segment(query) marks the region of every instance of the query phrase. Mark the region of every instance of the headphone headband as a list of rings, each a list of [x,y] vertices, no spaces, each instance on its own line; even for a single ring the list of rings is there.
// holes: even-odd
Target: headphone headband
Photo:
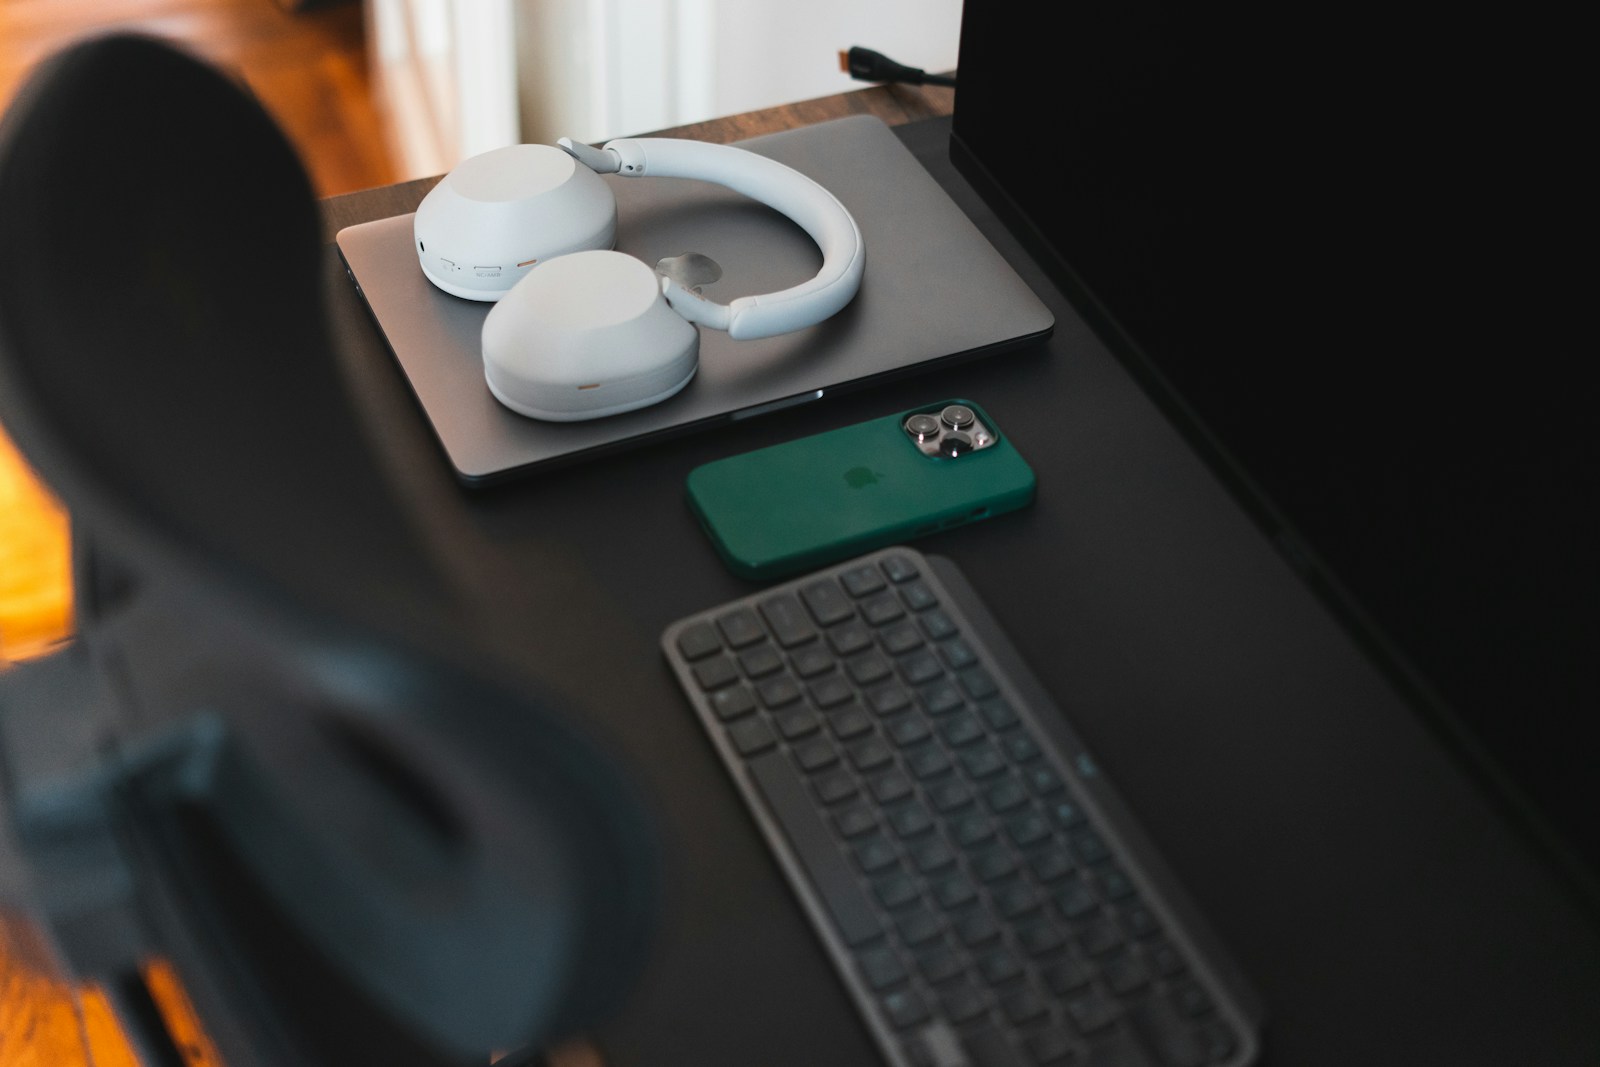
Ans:
[[[773,293],[741,297],[724,306],[664,277],[663,293],[674,310],[689,321],[728,332],[734,340],[756,339],[794,331],[827,319],[848,304],[858,291],[864,268],[864,248],[859,229],[850,213],[832,193],[803,173],[768,157],[730,146],[676,138],[627,138],[612,140],[598,150],[563,137],[557,144],[593,171],[629,177],[653,176],[687,178],[719,184],[777,210],[805,230],[822,251],[823,263],[815,278]]]

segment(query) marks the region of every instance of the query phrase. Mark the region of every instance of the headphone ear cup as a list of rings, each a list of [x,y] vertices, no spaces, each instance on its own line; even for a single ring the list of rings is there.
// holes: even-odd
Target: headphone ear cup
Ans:
[[[486,382],[494,396],[510,409],[530,417],[558,421],[576,421],[625,412],[659,402],[679,392],[695,374],[698,360],[698,331],[672,309],[664,297],[660,277],[646,263],[620,252],[598,249],[559,257],[538,264],[487,314],[481,335]]]
[[[518,144],[488,151],[461,162],[422,199],[413,219],[416,250],[425,275],[442,290],[456,296],[483,301],[499,300],[539,262],[581,250],[608,249],[614,246],[617,220],[616,198],[604,179],[563,151],[550,145]]]

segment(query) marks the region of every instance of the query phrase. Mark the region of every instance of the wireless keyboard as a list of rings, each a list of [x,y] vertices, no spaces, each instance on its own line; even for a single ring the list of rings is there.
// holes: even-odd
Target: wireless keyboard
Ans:
[[[1097,766],[952,563],[899,546],[869,554],[680,620],[661,637],[665,655],[890,1064],[896,1067],[1212,1067],[1251,1064],[1259,1048],[1255,1012],[1239,981]]]

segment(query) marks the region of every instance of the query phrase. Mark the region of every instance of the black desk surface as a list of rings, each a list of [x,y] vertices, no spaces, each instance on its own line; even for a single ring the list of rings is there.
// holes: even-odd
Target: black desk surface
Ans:
[[[1030,510],[921,541],[960,565],[1089,745],[1261,995],[1267,1012],[1267,1065],[1600,1064],[1600,922],[1370,663],[1276,548],[953,170],[946,156],[949,121],[938,117],[898,129],[914,152],[1053,309],[1058,325],[1050,342],[486,490],[461,489],[328,247],[340,339],[367,421],[410,508],[495,653],[550,686],[634,768],[655,804],[667,857],[667,898],[652,960],[618,1016],[592,1036],[614,1067],[873,1065],[874,1049],[657,651],[659,632],[674,619],[751,590],[722,567],[683,502],[684,477],[698,463],[949,396],[971,396],[1001,421],[1039,474],[1039,498]]]

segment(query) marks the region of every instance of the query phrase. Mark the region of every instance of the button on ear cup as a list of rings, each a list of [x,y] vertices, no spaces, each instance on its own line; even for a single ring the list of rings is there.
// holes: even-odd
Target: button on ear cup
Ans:
[[[657,403],[679,392],[695,374],[698,354],[698,331],[667,305],[657,274],[642,261],[620,252],[604,250],[574,253],[538,264],[488,313],[481,333],[485,377],[492,394],[509,409],[534,418],[573,421],[611,415]]]
[[[604,179],[563,151],[550,145],[526,144],[503,147],[471,157],[454,168],[421,200],[413,224],[417,252],[424,274],[440,289],[457,296],[482,301],[498,300],[540,262],[580,250],[609,249],[614,245],[617,216],[615,199]]]

